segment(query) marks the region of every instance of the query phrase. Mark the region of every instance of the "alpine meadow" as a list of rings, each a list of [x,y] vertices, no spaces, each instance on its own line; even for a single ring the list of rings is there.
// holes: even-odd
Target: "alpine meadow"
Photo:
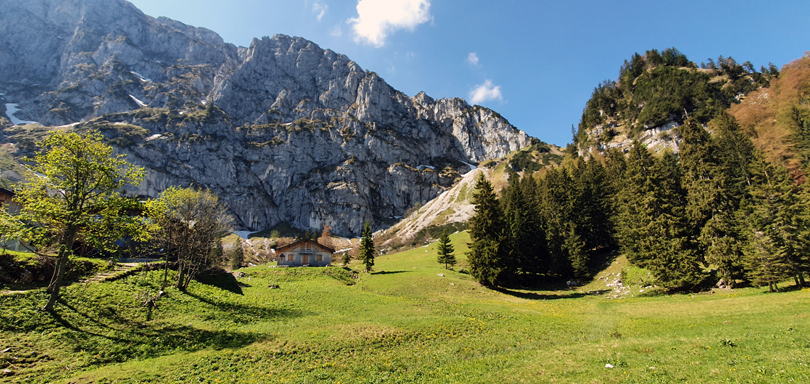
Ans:
[[[335,1],[198,3],[187,0],[5,0],[0,13],[0,383],[809,383],[810,373],[810,52],[784,58],[802,44],[807,12],[792,4],[729,11],[710,3],[689,14],[672,4],[468,4],[453,0],[358,0],[350,6]],[[280,34],[258,38],[270,28],[303,35],[351,54],[357,61],[305,38]],[[668,28],[638,24],[653,15],[667,15]],[[560,142],[558,120],[576,119]],[[184,22],[218,25],[223,35]],[[726,56],[693,61],[708,51]]]

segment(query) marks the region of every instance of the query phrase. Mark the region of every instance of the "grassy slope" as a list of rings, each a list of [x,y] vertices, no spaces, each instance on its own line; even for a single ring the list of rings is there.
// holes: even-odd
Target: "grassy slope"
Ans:
[[[55,319],[34,310],[45,294],[0,298],[0,350],[11,347],[12,351],[0,355],[0,368],[9,367],[12,355],[15,375],[5,379],[22,382],[317,382],[578,382],[609,383],[642,382],[712,382],[779,383],[810,381],[810,290],[765,295],[761,289],[744,289],[709,295],[685,295],[615,299],[581,293],[599,284],[570,291],[525,291],[497,292],[480,287],[467,275],[443,269],[435,261],[435,244],[378,259],[374,274],[360,274],[357,282],[341,268],[246,268],[239,284],[222,278],[217,286],[193,283],[187,296],[171,289],[149,321],[135,296],[156,290],[159,274],[138,275],[118,282],[70,287]],[[451,235],[463,268],[467,233]],[[608,270],[615,272],[622,267],[615,262]],[[279,284],[281,289],[267,289],[269,284]]]

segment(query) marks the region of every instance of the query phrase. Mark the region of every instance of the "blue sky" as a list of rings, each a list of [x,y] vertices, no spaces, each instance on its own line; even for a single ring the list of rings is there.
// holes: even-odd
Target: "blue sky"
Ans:
[[[564,145],[571,141],[571,126],[579,123],[582,110],[594,87],[603,80],[617,78],[620,65],[635,52],[675,47],[696,63],[720,56],[732,57],[739,62],[750,61],[758,68],[771,62],[780,67],[810,51],[810,3],[804,0],[710,1],[645,1],[409,0],[129,0],[150,16],[164,16],[218,32],[227,42],[248,47],[252,38],[280,34],[305,37],[321,46],[346,55],[365,69],[377,72],[392,86],[410,96],[422,91],[435,98],[460,97],[496,110],[518,128],[547,142]]]

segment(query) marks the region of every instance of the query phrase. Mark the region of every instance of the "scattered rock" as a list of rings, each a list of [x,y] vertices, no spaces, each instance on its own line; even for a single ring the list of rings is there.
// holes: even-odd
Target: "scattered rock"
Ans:
[[[442,277],[446,276],[443,274],[437,274],[437,276]]]
[[[269,288],[272,289],[279,289],[280,287],[280,286],[276,284],[273,284],[269,285]]]
[[[240,271],[237,271],[232,273],[232,275],[236,278],[241,278],[245,276],[245,273]]]
[[[580,286],[581,284],[582,283],[578,280],[570,280],[566,282],[567,286],[572,287]]]
[[[614,368],[614,366],[610,364],[606,364],[605,367],[606,368]]]

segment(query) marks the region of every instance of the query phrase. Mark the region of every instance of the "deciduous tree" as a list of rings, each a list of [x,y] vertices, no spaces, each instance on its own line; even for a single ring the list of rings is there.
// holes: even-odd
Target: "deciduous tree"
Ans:
[[[198,190],[187,188],[170,187],[163,192],[160,197],[149,204],[149,214],[159,228],[154,231],[154,236],[162,243],[167,255],[167,266],[169,256],[174,255],[178,262],[178,276],[175,286],[182,291],[186,290],[191,281],[199,271],[221,260],[213,260],[211,251],[217,241],[230,231],[231,217],[227,214],[226,209],[215,194],[207,190]],[[164,272],[164,289],[166,284],[166,276]]]
[[[22,206],[19,219],[34,224],[28,231],[29,236],[40,239],[51,238],[59,245],[55,270],[48,287],[50,297],[43,310],[51,311],[60,294],[68,260],[73,251],[75,241],[80,236],[90,245],[99,250],[114,253],[117,249],[113,242],[126,237],[144,238],[143,219],[127,215],[127,210],[134,208],[138,203],[122,195],[120,191],[127,185],[136,186],[144,177],[144,169],[125,162],[125,155],[115,155],[112,148],[103,142],[103,136],[97,132],[89,132],[81,135],[76,133],[56,132],[38,144],[39,151],[33,159],[29,159],[31,172],[27,181],[19,185],[15,198]]]

